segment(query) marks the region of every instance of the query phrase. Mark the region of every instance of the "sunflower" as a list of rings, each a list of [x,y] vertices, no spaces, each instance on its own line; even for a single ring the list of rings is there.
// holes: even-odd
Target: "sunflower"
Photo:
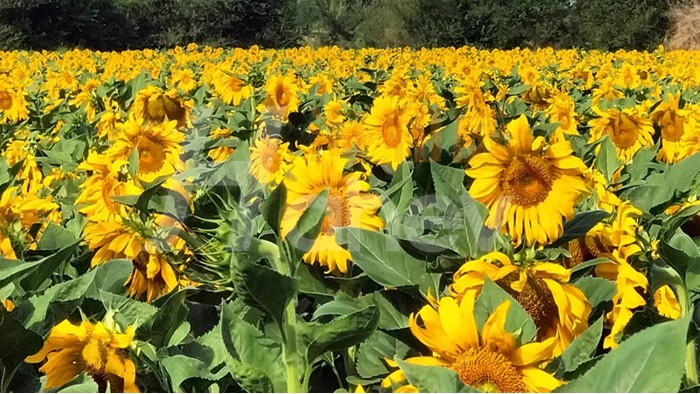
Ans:
[[[506,301],[496,307],[479,331],[474,315],[475,292],[468,292],[460,301],[450,297],[444,297],[430,305],[425,306],[416,314],[409,316],[409,326],[414,336],[431,350],[432,355],[407,358],[406,362],[419,365],[440,366],[449,368],[456,372],[463,383],[484,392],[550,392],[562,383],[541,367],[551,360],[554,342],[551,338],[541,342],[533,342],[517,346],[515,336],[504,329],[510,302]],[[398,370],[391,374],[380,383],[382,387],[389,388],[397,384],[402,385],[395,392],[418,392],[417,387],[405,385],[406,377],[404,371]]]
[[[34,248],[43,231],[49,222],[60,223],[61,214],[59,209],[59,205],[55,203],[50,195],[42,198],[32,192],[25,192],[16,186],[9,186],[0,197],[0,253],[7,258],[16,259],[14,246],[20,246],[22,250]],[[38,224],[39,231],[35,233],[30,230]]]
[[[674,94],[669,94],[666,101],[662,101],[651,114],[651,120],[660,127],[661,132],[662,146],[658,154],[658,158],[663,161],[669,163],[674,163],[683,159],[687,151],[682,148],[681,142],[690,114],[688,110],[680,109],[679,105],[681,93]]]
[[[560,123],[553,135],[553,141],[559,141],[564,139],[564,135],[579,135],[577,127],[575,107],[575,103],[567,93],[560,92],[552,97],[549,101],[550,104],[546,111],[549,117],[549,121]]]
[[[269,114],[283,121],[287,121],[289,113],[297,111],[300,101],[297,95],[299,88],[297,79],[292,75],[277,75],[269,78],[265,86],[265,90],[266,94],[264,103],[261,104],[261,111]]]
[[[629,263],[626,258],[622,257],[616,249],[612,253],[604,255],[612,262],[597,265],[595,271],[597,276],[607,279],[615,281],[616,287],[616,294],[612,297],[613,309],[606,316],[606,320],[612,325],[609,335],[604,338],[603,346],[606,348],[615,348],[619,345],[617,341],[618,337],[632,317],[634,309],[646,305],[646,301],[640,292],[645,293],[648,288],[648,280],[644,274],[634,269]]]
[[[687,127],[685,128],[679,145],[682,151],[680,155],[684,157],[687,157],[692,155],[700,150],[700,110],[696,110],[696,115],[689,117]]]
[[[177,122],[173,120],[159,124],[144,124],[143,121],[132,116],[124,125],[117,141],[108,149],[107,154],[114,160],[124,159],[128,160],[133,150],[137,150],[139,158],[137,177],[146,182],[150,182],[159,177],[172,175],[177,171],[184,171],[184,164],[180,158],[182,148],[181,143],[185,137],[183,133],[176,130]]]
[[[261,184],[277,184],[281,182],[291,165],[292,155],[289,149],[289,143],[284,143],[279,139],[267,136],[256,139],[251,149],[251,161],[250,172]]]
[[[225,145],[220,145],[214,147],[208,151],[208,156],[213,159],[214,163],[219,163],[227,160],[230,156],[235,150],[233,147]],[[211,131],[210,136],[213,139],[221,141],[228,139],[232,136],[232,131],[227,128],[218,128]]]
[[[63,386],[84,371],[91,375],[98,384],[101,391],[107,390],[107,383],[111,392],[140,392],[135,382],[136,374],[135,363],[128,357],[127,350],[134,340],[135,327],[130,326],[124,331],[119,330],[111,319],[105,319],[105,322],[92,323],[88,321],[83,321],[77,326],[66,320],[53,327],[39,352],[24,359],[29,363],[39,363],[47,359],[39,370],[46,374],[46,381],[45,388],[50,389]]]
[[[413,138],[408,127],[412,116],[397,96],[380,96],[374,100],[370,114],[366,116],[363,122],[365,126],[365,142],[369,159],[376,164],[390,164],[394,170],[405,160],[413,146]]]
[[[457,99],[457,104],[466,107],[466,114],[459,120],[458,129],[461,136],[471,138],[470,135],[475,135],[488,136],[495,131],[497,127],[496,113],[490,103],[495,100],[489,91],[486,92],[482,91],[481,84],[478,80],[467,80],[462,82],[462,86],[455,88],[455,94],[458,95]]]
[[[581,290],[568,283],[570,275],[569,270],[556,263],[535,261],[515,265],[504,253],[492,252],[479,259],[466,262],[454,275],[454,282],[450,287],[450,293],[455,297],[459,298],[468,291],[480,292],[486,277],[492,280],[517,300],[529,314],[538,330],[539,340],[552,337],[556,339],[554,350],[554,355],[559,355],[574,339],[586,329],[591,306],[586,297]]]
[[[589,121],[590,127],[591,125],[589,143],[596,141],[608,134],[616,149],[617,157],[624,163],[628,163],[640,148],[653,145],[652,139],[654,132],[651,120],[643,118],[636,109],[617,109],[613,108],[605,111],[595,108],[593,109],[600,117]]]
[[[192,103],[180,99],[176,91],[172,90],[165,92],[154,86],[148,86],[138,92],[131,107],[130,112],[135,118],[141,120],[145,123],[160,123],[168,121],[175,121],[178,128],[186,126],[189,121],[189,114]]]
[[[27,119],[29,114],[29,107],[25,97],[25,93],[23,89],[19,88],[15,88],[1,81],[0,82],[0,123],[15,123]]]
[[[219,70],[213,80],[213,84],[214,90],[225,103],[236,106],[252,95],[253,90],[247,83],[232,73]]]
[[[284,238],[295,226],[306,209],[321,191],[328,190],[327,210],[318,236],[303,257],[305,262],[309,264],[318,263],[326,268],[327,272],[344,273],[348,272],[348,261],[351,257],[350,253],[335,241],[335,228],[351,226],[379,231],[383,226],[383,222],[376,214],[382,204],[379,197],[369,192],[370,186],[363,178],[363,173],[354,171],[344,176],[344,169],[348,161],[332,151],[323,151],[320,157],[313,155],[297,158],[292,169],[284,181],[287,188],[287,204],[280,227],[281,234]]]
[[[175,270],[158,243],[154,242],[156,229],[152,223],[144,224],[128,218],[122,218],[118,220],[101,222],[89,222],[84,229],[84,236],[90,250],[96,251],[91,261],[92,268],[113,259],[127,259],[132,261],[133,265],[132,273],[126,283],[130,295],[137,298],[146,293],[148,303],[160,296],[168,294],[179,286],[180,281]]]
[[[113,160],[108,156],[91,151],[86,160],[77,167],[82,170],[91,171],[91,175],[80,185],[81,192],[75,202],[76,205],[87,204],[78,210],[87,216],[88,220],[95,221],[110,221],[115,217],[127,214],[127,206],[114,201],[111,197],[120,196],[138,196],[143,191],[129,177],[127,169],[129,161],[121,159]]]
[[[667,285],[663,285],[656,290],[653,296],[654,304],[660,315],[674,320],[680,318],[682,313],[680,305],[676,296],[672,289]]]
[[[580,159],[573,155],[569,141],[561,141],[548,146],[542,137],[534,138],[526,117],[522,115],[518,119],[509,123],[507,127],[510,137],[507,146],[500,145],[487,136],[483,141],[488,151],[476,155],[469,162],[471,168],[466,170],[467,175],[474,179],[469,191],[474,198],[484,204],[489,210],[487,225],[510,234],[515,245],[520,245],[525,239],[529,245],[535,242],[546,244],[560,237],[563,231],[562,218],[571,219],[574,215],[574,204],[587,189],[582,175],[586,167]]]
[[[169,85],[174,86],[186,92],[190,91],[197,87],[197,79],[193,71],[189,69],[182,69],[178,70],[172,70],[171,75],[170,81]]]
[[[15,305],[12,301],[8,299],[4,299],[1,303],[7,312],[11,312],[15,309]]]
[[[366,146],[365,137],[365,126],[360,122],[352,120],[344,122],[340,127],[338,141],[338,147],[344,151],[350,150],[354,146],[359,149],[364,150]]]

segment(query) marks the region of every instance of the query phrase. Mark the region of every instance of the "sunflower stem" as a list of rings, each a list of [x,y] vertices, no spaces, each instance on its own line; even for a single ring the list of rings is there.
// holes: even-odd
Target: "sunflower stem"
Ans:
[[[697,358],[695,343],[693,338],[686,346],[686,361],[685,359],[686,370],[685,379],[686,387],[692,387],[697,385],[700,383],[700,379],[698,375]],[[675,287],[676,292],[681,309],[682,316],[686,316],[693,312],[690,308],[688,294],[683,284],[679,282]]]

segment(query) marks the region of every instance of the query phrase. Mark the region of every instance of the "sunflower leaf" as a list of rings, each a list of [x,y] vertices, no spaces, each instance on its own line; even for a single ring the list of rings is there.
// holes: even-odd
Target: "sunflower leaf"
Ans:
[[[573,371],[582,364],[593,357],[601,339],[603,326],[603,319],[601,316],[594,324],[590,326],[569,345],[564,351],[561,356],[563,362],[564,372]]]
[[[677,392],[680,387],[682,377],[684,373],[685,353],[681,351],[668,351],[672,349],[683,349],[686,345],[686,337],[690,316],[677,320],[658,324],[632,336],[606,355],[581,377],[559,388],[554,392]]]
[[[7,370],[11,370],[26,357],[36,353],[40,350],[43,344],[42,338],[38,335],[22,326],[20,322],[14,319],[12,315],[3,309],[0,309],[0,331],[3,335],[0,335],[0,364]]]
[[[587,276],[575,281],[574,285],[580,289],[586,296],[592,307],[596,306],[602,302],[611,300],[616,291],[615,282],[602,278]]]
[[[614,144],[610,138],[605,137],[600,145],[600,149],[595,161],[596,168],[602,173],[608,183],[610,183],[613,175],[620,167],[622,162],[618,159]]]
[[[418,392],[437,393],[477,392],[479,391],[469,386],[464,385],[459,378],[456,372],[446,367],[438,366],[418,365],[397,358],[395,360],[406,375],[408,382],[417,388]]]
[[[404,287],[417,286],[424,295],[428,295],[428,289],[435,285],[426,271],[426,263],[408,255],[401,247],[396,239],[387,235],[375,231],[358,228],[347,227],[336,229],[336,239],[343,244],[347,244],[347,249],[351,252],[354,263],[358,266],[374,281],[384,286],[391,287]]]
[[[478,327],[481,328],[495,309],[505,301],[510,301],[510,305],[507,316],[505,326],[506,331],[513,333],[519,333],[518,339],[521,344],[527,343],[535,337],[537,329],[530,316],[522,306],[510,295],[498,285],[487,277],[485,277],[484,284],[482,288],[481,293],[476,301],[474,311],[474,316]]]
[[[398,338],[388,333],[381,330],[376,330],[373,334],[359,345],[356,355],[356,370],[360,377],[367,379],[388,375],[391,371],[384,360],[388,358],[393,360],[396,356],[402,358],[406,357],[411,347]]]
[[[328,203],[328,191],[326,190],[318,194],[313,201],[302,214],[295,226],[286,236],[286,240],[297,252],[306,252],[310,250],[319,235],[326,212]],[[302,253],[294,256],[293,262],[300,261]]]
[[[574,218],[564,223],[564,229],[563,234],[559,239],[554,242],[552,246],[559,246],[564,244],[569,241],[579,238],[584,237],[588,232],[592,228],[600,221],[610,216],[608,212],[601,210],[593,210],[576,214]]]
[[[265,221],[276,234],[279,234],[280,224],[285,210],[287,191],[285,184],[281,183],[268,197],[261,205],[260,208]]]
[[[379,323],[380,313],[378,307],[371,305],[367,307],[334,319],[327,323],[318,323],[314,322],[298,325],[299,334],[303,342],[306,346],[307,359],[310,365],[326,352],[345,349],[360,343],[369,337],[376,329]]]

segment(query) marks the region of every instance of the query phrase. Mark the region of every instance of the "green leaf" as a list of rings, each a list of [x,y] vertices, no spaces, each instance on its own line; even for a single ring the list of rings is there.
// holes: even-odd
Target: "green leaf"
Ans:
[[[384,359],[404,358],[409,352],[411,348],[407,344],[393,336],[381,330],[376,330],[370,337],[359,345],[356,355],[356,369],[358,374],[363,378],[385,377],[392,370],[386,366]]]
[[[463,169],[444,166],[431,161],[430,166],[432,176],[436,191],[437,205],[442,208],[444,215],[443,227],[435,237],[449,244],[450,248],[465,258],[473,257],[477,254],[480,236],[484,228],[484,221],[487,215],[486,208],[471,197],[463,185],[465,174]]]
[[[279,232],[280,224],[285,210],[287,191],[285,184],[281,183],[268,197],[261,205],[260,209],[266,222],[273,230],[277,235]]]
[[[382,194],[383,207],[380,212],[383,216],[388,228],[392,229],[391,225],[396,218],[400,218],[406,211],[409,207],[414,197],[413,192],[412,172],[408,161],[404,161],[397,169],[387,189]]]
[[[43,339],[35,333],[28,330],[8,312],[6,312],[3,307],[0,311],[0,339],[0,361],[6,370],[12,370],[28,356],[35,354],[43,347]]]
[[[157,348],[166,346],[175,332],[185,320],[189,310],[185,304],[187,291],[183,290],[169,296],[165,302],[149,320],[142,326],[138,329],[137,337],[145,339]]]
[[[581,212],[575,215],[573,219],[564,223],[564,230],[563,235],[552,245],[555,246],[562,245],[571,240],[583,237],[587,234],[589,230],[602,220],[610,216],[608,212],[601,210],[594,210],[590,211]]]
[[[232,259],[231,278],[236,288],[237,293],[246,304],[257,308],[265,312],[279,324],[283,323],[283,316],[286,305],[289,303],[296,293],[295,283],[293,279],[267,267],[252,263],[246,260],[240,259]],[[271,291],[271,286],[274,286],[274,291]]]
[[[23,289],[28,290],[32,290],[36,289],[47,279],[53,274],[55,273],[60,265],[66,263],[78,246],[78,241],[53,254],[42,259],[39,262],[29,275],[22,279],[20,283]]]
[[[115,319],[119,322],[125,325],[131,325],[139,328],[150,319],[158,312],[157,308],[149,304],[135,300],[135,299],[111,293],[100,289],[98,295],[89,297],[96,299],[102,302],[106,310],[113,310],[116,314]],[[137,328],[137,338],[139,333]]]
[[[63,227],[57,225],[53,223],[49,223],[43,233],[38,243],[38,249],[45,250],[52,250],[59,249],[68,245],[74,244],[77,240],[77,238],[70,231]]]
[[[505,301],[510,301],[510,305],[507,316],[505,326],[506,331],[512,333],[519,333],[520,344],[527,343],[535,337],[537,329],[530,316],[515,299],[499,286],[488,278],[486,278],[480,294],[475,304],[474,315],[478,327],[482,327],[485,322],[495,309]]]
[[[334,294],[334,291],[330,289],[326,283],[321,278],[314,274],[314,267],[306,264],[301,264],[295,271],[294,278],[298,292],[301,293],[324,298],[332,298]]]
[[[530,89],[531,85],[527,84],[523,84],[521,83],[514,86],[510,87],[506,93],[506,95],[511,96],[516,96],[521,94],[525,92]]]
[[[601,338],[603,326],[603,319],[601,316],[594,324],[590,326],[573,341],[564,351],[561,356],[564,368],[564,371],[573,371],[583,363],[593,358]]]
[[[68,383],[60,388],[56,393],[97,393],[99,389],[98,385],[90,375],[86,373],[81,373],[78,377],[72,380]]]
[[[287,242],[296,249],[302,252],[306,252],[311,248],[317,237],[320,231],[326,212],[328,200],[328,191],[325,190],[319,194],[307,208],[301,216],[295,227],[286,236]],[[302,256],[296,256],[300,258]]]
[[[600,145],[600,149],[595,161],[595,166],[603,175],[609,184],[611,182],[612,176],[620,167],[622,163],[617,157],[615,147],[610,138],[605,137]]]
[[[248,384],[252,381],[257,382],[266,388],[271,384],[276,392],[284,392],[286,387],[285,367],[282,354],[282,345],[268,337],[240,317],[235,308],[235,304],[231,302],[222,308],[221,319],[221,329],[223,342],[228,352],[227,363],[232,374],[241,385]],[[270,383],[265,383],[266,378]]]
[[[399,359],[395,359],[401,369],[406,375],[408,382],[417,388],[419,392],[438,393],[479,392],[476,390],[463,384],[459,378],[456,372],[446,367],[436,366],[429,366],[413,364]]]
[[[306,345],[307,353],[307,359],[310,364],[326,352],[338,350],[342,350],[360,343],[370,336],[377,327],[379,321],[380,313],[377,307],[372,305],[357,311],[334,319],[327,323],[306,323],[298,326],[300,336]]]
[[[344,293],[339,293],[335,300],[325,303],[318,307],[314,313],[313,318],[315,320],[322,316],[326,316],[331,315],[335,316],[348,314],[364,308],[370,305],[374,305],[378,307],[380,312],[379,328],[390,330],[408,328],[408,321],[407,317],[397,310],[391,302],[382,293],[376,292],[364,296],[353,298]]]
[[[206,379],[212,377],[207,364],[201,360],[186,356],[181,354],[171,356],[165,357],[159,361],[169,376],[173,392],[183,392],[180,387],[183,382],[191,378],[201,378]]]
[[[684,373],[685,352],[679,350],[684,349],[686,345],[686,335],[688,330],[689,316],[678,320],[658,324],[632,336],[606,355],[581,377],[559,388],[557,392],[677,392],[680,387],[682,377]]]
[[[359,267],[373,280],[381,285],[391,287],[418,286],[423,294],[427,295],[428,289],[433,283],[427,272],[425,263],[410,256],[403,250],[396,239],[375,231],[357,228],[340,228],[335,231],[337,241],[343,244],[347,244],[347,248],[351,253],[353,261]]]
[[[14,281],[31,273],[34,268],[42,263],[42,261],[26,262],[19,260],[11,260],[0,257],[0,288],[3,288]]]
[[[602,278],[586,276],[574,282],[574,285],[580,289],[584,293],[591,304],[593,308],[602,302],[611,300],[616,291],[616,287],[615,282]]]

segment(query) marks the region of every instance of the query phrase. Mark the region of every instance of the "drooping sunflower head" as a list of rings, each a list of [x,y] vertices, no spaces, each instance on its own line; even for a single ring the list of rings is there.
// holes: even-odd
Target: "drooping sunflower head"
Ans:
[[[582,291],[569,283],[570,271],[558,264],[550,262],[521,262],[517,266],[504,253],[492,252],[479,259],[466,262],[454,275],[454,282],[450,287],[451,294],[459,298],[471,291],[480,292],[487,277],[511,295],[529,314],[538,330],[538,339],[555,338],[556,342],[553,350],[556,355],[560,354],[575,338],[586,329],[591,308],[590,304]]]
[[[382,204],[379,197],[369,192],[370,186],[363,178],[363,173],[359,172],[343,173],[348,160],[340,157],[336,151],[324,151],[319,155],[309,155],[297,158],[291,170],[284,181],[287,188],[287,204],[280,227],[283,238],[296,226],[299,219],[306,209],[322,191],[328,190],[327,207],[320,233],[304,256],[304,261],[310,264],[317,262],[327,268],[327,272],[346,273],[351,254],[335,241],[335,228],[349,226],[369,229],[377,231],[383,227],[383,221],[376,214]]]
[[[381,96],[374,100],[370,114],[364,119],[366,148],[370,160],[376,164],[390,164],[394,170],[404,161],[409,154],[414,141],[409,129],[409,125],[412,115],[397,96]]]
[[[571,219],[574,214],[574,205],[587,189],[582,176],[586,167],[581,160],[573,155],[569,142],[562,141],[549,145],[542,137],[534,138],[527,120],[524,115],[508,124],[510,139],[506,146],[497,143],[488,136],[483,141],[488,152],[478,154],[471,159],[466,173],[474,180],[468,192],[489,209],[488,225],[510,234],[515,245],[519,245],[525,241],[529,244],[547,244],[558,238],[563,233],[563,219]]]
[[[660,128],[661,132],[662,146],[658,154],[658,158],[663,161],[669,163],[674,163],[679,161],[686,157],[687,150],[683,149],[680,143],[686,129],[690,114],[688,110],[680,109],[680,92],[674,95],[669,93],[666,100],[662,101],[651,114],[651,120]]]
[[[251,163],[250,172],[260,183],[272,185],[280,183],[289,169],[294,158],[289,150],[289,143],[283,143],[280,139],[266,136],[256,139],[251,148]]]
[[[237,75],[237,72],[244,72],[247,70],[240,69],[235,72],[224,70],[218,70],[215,74],[213,81],[213,86],[215,91],[224,102],[231,105],[239,105],[244,100],[252,95],[253,89],[242,78]]]
[[[287,120],[289,113],[294,112],[298,109],[300,101],[297,95],[299,91],[299,83],[294,75],[277,75],[269,78],[265,85],[265,90],[266,94],[264,103],[262,105],[261,111],[267,113],[284,121]]]
[[[91,375],[102,391],[109,386],[112,392],[140,392],[135,380],[136,369],[134,362],[129,358],[127,350],[134,338],[135,330],[131,325],[124,330],[119,329],[114,322],[106,318],[105,321],[94,324],[88,321],[83,321],[78,325],[73,324],[69,321],[65,320],[53,327],[41,350],[36,354],[26,358],[25,362],[38,363],[48,359],[38,370],[46,374],[46,389],[57,388],[67,383],[84,371]]]
[[[154,86],[148,86],[138,92],[135,98],[130,111],[137,119],[141,119],[146,123],[161,123],[167,121],[176,121],[177,127],[183,127],[187,125],[189,121],[189,114],[191,103],[185,101],[179,98],[177,92],[173,90],[165,92]]]
[[[605,111],[597,110],[600,117],[589,121],[590,127],[591,125],[589,142],[597,141],[606,135],[609,136],[615,147],[618,158],[625,163],[631,161],[633,156],[641,147],[654,145],[652,138],[654,131],[651,120],[646,118],[641,115],[639,110],[630,108],[622,109],[611,108]]]
[[[426,305],[416,315],[412,314],[408,320],[412,334],[430,349],[433,355],[409,358],[405,362],[421,365],[443,366],[454,370],[463,383],[485,392],[550,392],[562,383],[541,369],[552,357],[553,338],[540,342],[532,342],[518,346],[514,335],[506,330],[505,326],[510,303],[506,301],[497,307],[486,320],[482,327],[478,327],[474,314],[475,292],[470,292],[460,300],[450,297],[443,297],[433,305]],[[381,385],[387,388],[397,384],[405,384],[406,377],[402,370],[394,372],[382,381]],[[395,391],[417,391],[414,386],[407,385]]]

